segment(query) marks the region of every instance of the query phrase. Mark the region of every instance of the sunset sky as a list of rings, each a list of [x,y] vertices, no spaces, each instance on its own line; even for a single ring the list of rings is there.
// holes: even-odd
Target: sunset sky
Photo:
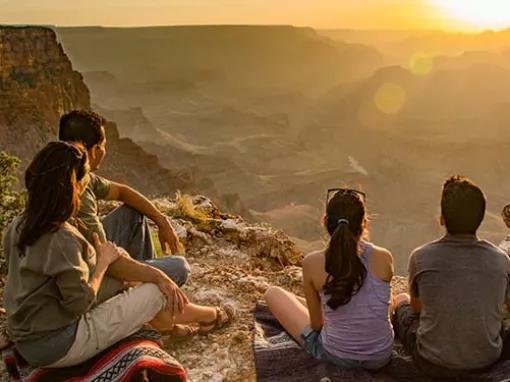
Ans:
[[[510,0],[73,0],[0,0],[0,23],[21,24],[84,25],[129,26],[204,24],[288,24],[321,28],[400,29],[443,29],[465,31],[473,31],[483,29],[500,29],[510,26]]]

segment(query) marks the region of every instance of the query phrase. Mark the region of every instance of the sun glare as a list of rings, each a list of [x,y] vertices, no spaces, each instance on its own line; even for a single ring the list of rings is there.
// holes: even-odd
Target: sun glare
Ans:
[[[510,27],[510,0],[433,0],[431,1],[447,12],[449,16],[478,28],[483,28],[498,29]]]

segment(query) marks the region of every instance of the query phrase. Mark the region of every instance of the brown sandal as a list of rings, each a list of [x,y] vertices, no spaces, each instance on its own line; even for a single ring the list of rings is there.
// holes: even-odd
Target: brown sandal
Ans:
[[[198,333],[198,328],[188,325],[175,324],[173,328],[169,330],[162,331],[161,334],[166,337],[165,342],[175,343],[184,341],[194,336]]]
[[[215,307],[216,311],[216,317],[213,321],[209,322],[200,322],[199,325],[198,334],[205,335],[215,330],[220,329],[230,323],[236,318],[236,312],[235,307],[229,304],[225,304],[220,307]]]

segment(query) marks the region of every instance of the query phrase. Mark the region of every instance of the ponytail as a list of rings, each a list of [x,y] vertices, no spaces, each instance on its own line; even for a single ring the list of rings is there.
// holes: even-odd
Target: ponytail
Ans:
[[[352,223],[345,219],[340,219],[330,223],[328,220],[328,231],[334,230],[328,247],[325,253],[325,269],[328,274],[324,288],[324,293],[330,297],[326,304],[332,309],[335,309],[350,302],[352,296],[358,293],[362,286],[366,276],[367,270],[358,255],[359,243],[359,236],[354,234],[350,226]],[[333,228],[335,224],[337,228]]]

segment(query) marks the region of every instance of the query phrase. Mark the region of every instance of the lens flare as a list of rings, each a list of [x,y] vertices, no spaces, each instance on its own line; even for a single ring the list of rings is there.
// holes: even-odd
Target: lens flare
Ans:
[[[408,63],[409,70],[414,74],[420,76],[424,76],[428,74],[433,70],[434,64],[434,59],[432,55],[420,52],[421,53],[415,53],[410,59]]]
[[[406,93],[404,89],[400,86],[394,83],[384,83],[377,91],[374,98],[375,105],[380,112],[391,115],[398,113],[404,105],[406,101]]]

